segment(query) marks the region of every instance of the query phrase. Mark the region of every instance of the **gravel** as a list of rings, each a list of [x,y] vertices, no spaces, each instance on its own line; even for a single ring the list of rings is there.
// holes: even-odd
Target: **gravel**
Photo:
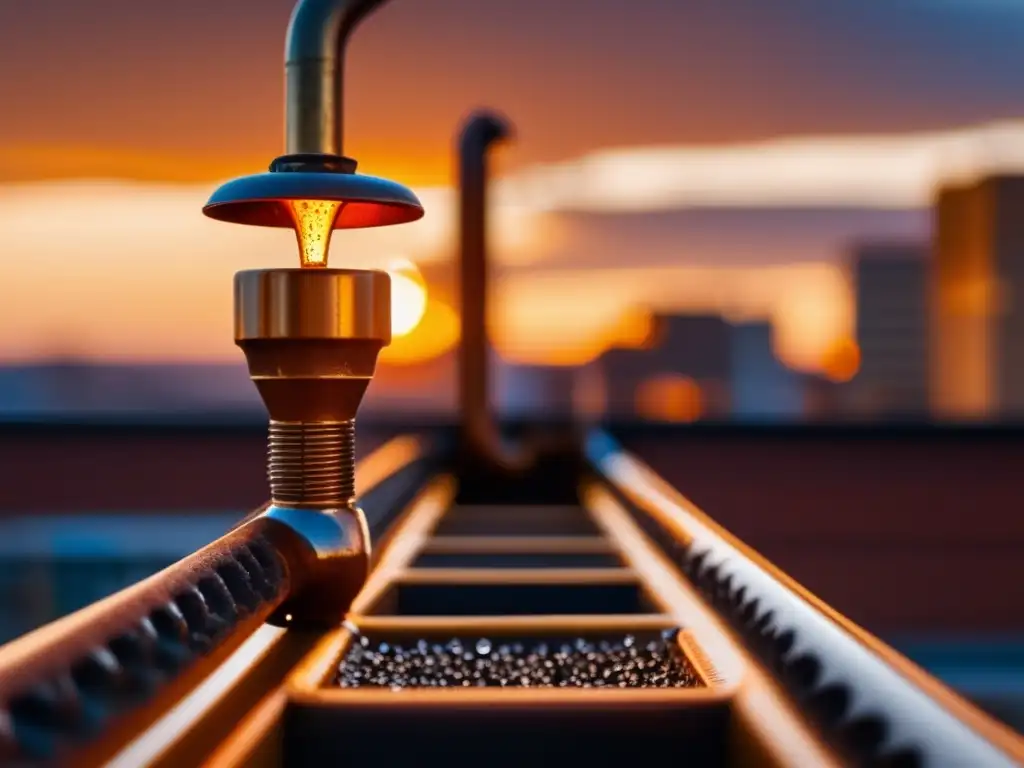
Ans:
[[[683,688],[701,685],[676,641],[677,630],[666,631],[660,637],[639,639],[630,635],[612,639],[576,638],[556,641],[467,638],[438,642],[423,639],[400,644],[370,639],[349,626],[355,632],[350,649],[340,665],[336,683],[343,688],[388,688],[396,691],[408,688],[502,687],[509,688],[549,687],[586,688]]]

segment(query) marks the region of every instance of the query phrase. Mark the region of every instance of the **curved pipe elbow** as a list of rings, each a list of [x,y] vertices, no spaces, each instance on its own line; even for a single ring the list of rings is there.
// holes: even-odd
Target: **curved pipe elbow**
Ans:
[[[292,13],[287,32],[285,58],[286,80],[286,145],[288,154],[319,153],[337,155],[343,154],[343,88],[345,51],[350,36],[359,23],[388,0],[299,0]]]
[[[488,110],[481,110],[471,114],[463,124],[459,137],[459,147],[460,165],[464,174],[468,165],[484,165],[490,145],[514,137],[514,128],[509,119],[499,113]],[[486,179],[481,179],[482,184],[486,184]]]
[[[286,64],[294,64],[308,59],[333,60],[341,56],[348,38],[358,23],[388,0],[299,0],[293,10],[288,27],[285,52]]]

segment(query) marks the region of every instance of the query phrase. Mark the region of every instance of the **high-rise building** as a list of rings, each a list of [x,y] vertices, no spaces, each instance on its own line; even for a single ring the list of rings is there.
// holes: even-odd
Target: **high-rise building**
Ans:
[[[957,419],[1016,418],[1024,417],[1024,308],[1017,298],[1024,295],[1024,176],[990,176],[968,185],[944,188],[939,192],[936,206],[931,357],[932,409],[937,418]]]
[[[860,354],[860,370],[846,388],[854,414],[870,418],[900,417],[919,418],[927,414],[929,407],[928,382],[928,337],[929,331],[928,284],[929,262],[927,245],[913,242],[860,243],[852,251],[850,264],[856,299],[856,339]]]

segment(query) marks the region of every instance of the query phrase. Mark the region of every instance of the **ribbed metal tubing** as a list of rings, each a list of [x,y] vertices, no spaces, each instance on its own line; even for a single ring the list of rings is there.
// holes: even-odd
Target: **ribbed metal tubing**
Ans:
[[[349,505],[354,499],[355,434],[354,420],[333,423],[304,423],[271,421],[269,427],[269,460],[268,472],[273,502],[280,505],[298,505],[332,507]]]

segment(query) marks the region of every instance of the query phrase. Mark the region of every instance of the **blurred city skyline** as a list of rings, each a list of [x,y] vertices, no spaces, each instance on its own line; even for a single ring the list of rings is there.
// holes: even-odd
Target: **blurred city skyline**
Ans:
[[[420,195],[428,214],[413,225],[336,234],[330,265],[392,269],[396,285],[396,340],[384,354],[377,388],[435,387],[434,400],[452,388],[452,353],[458,341],[453,136],[468,108],[486,105],[505,111],[517,127],[515,143],[497,153],[491,238],[494,269],[491,333],[503,366],[592,367],[610,350],[648,347],[652,316],[718,316],[744,330],[744,349],[762,345],[794,375],[844,380],[855,368],[860,298],[851,253],[864,241],[910,244],[914,259],[930,264],[936,197],[941,186],[1024,169],[1024,95],[1013,80],[1024,59],[1013,30],[1024,21],[1024,6],[1009,2],[909,0],[901,4],[815,3],[810,0],[682,4],[618,0],[517,3],[514,13],[496,3],[434,0],[391,4],[361,30],[352,48],[347,83],[347,151],[362,161],[359,169],[409,182]],[[238,269],[293,265],[297,256],[292,233],[229,225],[204,219],[199,209],[219,179],[263,169],[281,150],[281,48],[291,0],[227,0],[142,9],[126,0],[99,0],[86,8],[69,0],[41,0],[28,6],[0,8],[0,67],[34,61],[23,75],[0,80],[0,97],[17,106],[0,126],[0,253],[6,255],[0,325],[0,365],[15,366],[72,360],[85,364],[239,366],[241,358],[231,339],[231,276]]]
[[[832,346],[852,334],[854,300],[842,259],[852,243],[865,237],[924,241],[931,236],[930,206],[939,184],[996,169],[1024,168],[1024,124],[1009,122],[954,130],[875,136],[785,138],[756,144],[605,151],[571,162],[527,167],[495,181],[492,248],[497,266],[493,330],[498,351],[513,363],[568,365],[586,364],[610,346],[644,338],[636,318],[646,312],[719,312],[733,318],[773,321],[781,360],[798,370],[820,371]],[[226,225],[205,219],[200,213],[209,185],[119,181],[62,180],[0,186],[0,248],[7,254],[7,298],[0,310],[0,321],[20,332],[0,336],[0,359],[12,361],[71,356],[110,360],[221,361],[237,359],[230,337],[230,279],[236,269],[287,265],[296,258],[292,233]],[[416,363],[445,352],[458,341],[453,275],[455,213],[453,191],[446,187],[420,188],[428,216],[413,225],[339,233],[332,242],[332,265],[385,268],[397,259],[415,262],[425,279],[428,301],[423,323],[385,355],[384,363]]]

